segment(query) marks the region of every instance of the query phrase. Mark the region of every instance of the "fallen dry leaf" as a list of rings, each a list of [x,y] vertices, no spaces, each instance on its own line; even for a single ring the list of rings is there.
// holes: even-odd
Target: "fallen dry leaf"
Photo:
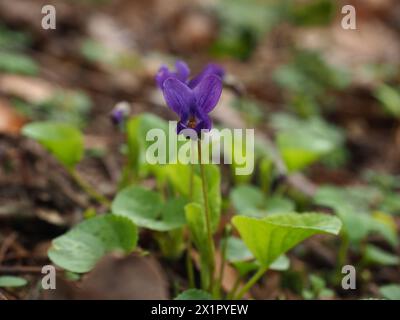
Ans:
[[[10,134],[14,135],[18,135],[22,127],[26,121],[26,119],[18,113],[12,107],[7,100],[0,99],[0,133]]]
[[[103,258],[90,273],[85,276],[81,282],[72,282],[59,278],[57,280],[57,289],[43,292],[44,299],[52,300],[57,299],[71,299],[75,300],[79,299],[122,300],[134,300],[138,299],[143,300],[153,299],[157,300],[169,298],[168,289],[168,284],[163,270],[160,264],[154,257],[146,256],[147,257],[133,255],[125,257],[122,257],[116,254],[112,254]]]
[[[7,74],[0,76],[0,91],[4,94],[14,96],[21,98],[30,103],[39,103],[44,101],[50,98],[54,93],[56,89],[53,85],[46,81],[38,78],[16,75]]]

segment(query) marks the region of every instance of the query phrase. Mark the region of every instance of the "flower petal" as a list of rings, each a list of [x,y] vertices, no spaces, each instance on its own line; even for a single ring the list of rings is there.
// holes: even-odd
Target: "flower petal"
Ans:
[[[177,61],[175,65],[177,78],[181,81],[185,83],[186,83],[189,77],[190,71],[190,70],[187,64],[183,61]]]
[[[194,94],[196,98],[196,102],[197,106],[202,112],[207,113],[211,112],[218,102],[220,98],[222,91],[222,79],[215,75],[209,75],[204,77],[200,83],[194,88]]]
[[[201,118],[198,119],[200,120],[198,123],[195,128],[195,129],[198,134],[199,137],[202,129],[208,131],[211,129],[212,125],[212,121],[210,117],[206,114],[204,113]]]
[[[166,65],[162,65],[156,75],[155,79],[158,87],[161,89],[163,89],[163,84],[166,79],[172,76],[172,73],[171,73]]]
[[[203,70],[200,74],[193,78],[189,83],[189,87],[193,89],[194,88],[207,76],[210,75],[215,75],[221,78],[221,80],[224,76],[224,72],[225,73],[222,67],[216,64],[208,64]]]
[[[193,91],[185,84],[176,78],[170,77],[164,81],[163,86],[163,94],[167,104],[170,108],[182,118],[187,118],[190,109],[194,107],[196,100]]]
[[[175,78],[185,83],[188,81],[190,70],[186,63],[183,61],[177,61],[175,65],[176,71],[177,72],[174,72],[170,71],[166,65],[162,65],[159,70],[155,78],[156,80],[157,86],[161,89],[163,89],[163,84],[165,80],[171,77],[171,78]]]

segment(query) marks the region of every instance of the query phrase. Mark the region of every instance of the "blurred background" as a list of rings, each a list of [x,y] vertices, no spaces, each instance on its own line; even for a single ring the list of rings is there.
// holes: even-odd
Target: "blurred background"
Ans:
[[[226,69],[225,88],[221,101],[211,115],[218,126],[237,128],[255,128],[257,134],[280,151],[287,168],[276,173],[277,179],[291,172],[296,172],[291,183],[303,193],[313,196],[320,185],[335,185],[337,189],[350,188],[358,203],[368,203],[371,214],[378,212],[392,231],[387,237],[397,243],[400,208],[400,2],[396,0],[173,0],[43,0],[0,0],[0,271],[6,272],[9,266],[47,261],[46,250],[51,240],[79,220],[89,200],[74,187],[58,164],[38,146],[20,135],[21,128],[27,122],[41,120],[59,120],[71,123],[84,130],[87,155],[80,167],[82,174],[106,195],[114,195],[123,159],[123,133],[110,122],[110,113],[117,102],[126,101],[131,105],[131,116],[149,111],[167,119],[175,119],[175,115],[166,108],[161,94],[155,85],[154,77],[161,64],[173,65],[177,59],[184,59],[195,74],[208,62],[218,63]],[[382,264],[363,292],[378,295],[379,283],[400,283],[399,262]],[[56,7],[56,30],[43,30],[41,9],[46,3]],[[356,10],[356,30],[342,29],[343,5],[353,5]],[[312,155],[300,163],[284,151],[293,145]],[[313,250],[329,262],[330,256],[313,243]],[[384,244],[394,257],[399,254],[399,247]],[[267,298],[269,294],[261,290],[258,294],[260,298]],[[18,298],[27,294],[13,293]],[[371,272],[364,277],[372,278]]]

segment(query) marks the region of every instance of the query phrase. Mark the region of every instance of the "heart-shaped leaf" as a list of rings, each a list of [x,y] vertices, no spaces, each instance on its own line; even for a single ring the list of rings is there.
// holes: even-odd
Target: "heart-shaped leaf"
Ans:
[[[341,221],[337,218],[332,216],[313,213],[306,213],[302,214],[292,213],[287,214],[278,214],[269,216],[263,219],[259,219],[242,216],[234,216],[233,223],[238,230],[244,242],[255,257],[263,266],[268,267],[281,255],[285,253],[302,241],[311,236],[319,233],[338,234],[341,227]]]
[[[160,194],[156,192],[137,186],[132,186],[124,189],[117,195],[112,204],[112,212],[117,215],[126,217],[133,221],[136,225],[153,230],[162,231],[168,231],[182,227],[185,223],[185,217],[184,208],[186,201],[180,198],[172,199],[165,203],[163,202]]]
[[[74,127],[66,123],[50,122],[37,122],[26,125],[23,129],[23,134],[37,141],[45,147],[50,152],[64,165],[69,168],[71,168],[77,164],[82,158],[84,149],[83,141],[83,137],[80,131]]]
[[[111,251],[121,251],[125,253],[129,253],[133,251],[136,246],[138,237],[137,228],[129,219],[110,214],[99,216],[83,221],[65,234],[53,240],[52,245],[48,253],[50,260],[59,266],[69,271],[80,273],[88,272],[92,269],[98,260]]]

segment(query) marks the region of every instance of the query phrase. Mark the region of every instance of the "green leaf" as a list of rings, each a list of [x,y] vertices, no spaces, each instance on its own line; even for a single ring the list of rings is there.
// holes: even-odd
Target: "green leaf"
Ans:
[[[290,261],[289,259],[285,254],[281,255],[274,261],[273,261],[269,267],[269,269],[277,271],[283,271],[288,270],[288,269],[290,265]]]
[[[241,239],[236,237],[227,237],[229,238],[222,241],[227,241],[226,253],[225,253],[227,261],[233,264],[238,271],[243,275],[251,271],[259,268],[258,264],[253,262],[254,256]],[[270,266],[271,270],[281,271],[289,269],[290,261],[285,255],[280,255]]]
[[[24,286],[28,283],[26,279],[20,277],[12,276],[0,276],[0,287],[6,287],[4,288],[13,287],[19,287]]]
[[[184,196],[189,197],[190,185],[190,165],[186,165],[178,163],[176,164],[168,164],[162,167],[169,182],[171,183],[175,191],[179,193]]]
[[[208,273],[209,267],[209,259],[211,255],[209,251],[205,216],[204,212],[204,208],[199,204],[194,202],[186,205],[185,210],[186,219],[190,232],[191,238],[200,253],[202,284],[204,288],[208,287],[208,281],[209,277]]]
[[[166,154],[166,162],[169,163],[174,159],[169,157],[169,143],[173,143],[171,139],[178,139],[175,130],[172,136],[169,135],[168,126],[168,122],[152,114],[144,113],[136,117],[130,119],[127,123],[128,154],[130,165],[137,169],[141,168],[141,173],[146,174],[150,166],[146,160],[146,152],[151,145],[158,142],[163,147]],[[153,129],[161,130],[166,141],[158,141],[156,138],[155,141],[147,141],[146,138],[147,133]]]
[[[186,220],[188,224],[191,234],[192,239],[197,248],[199,249],[200,253],[204,253],[205,256],[208,256],[207,251],[208,253],[207,237],[206,224],[204,212],[202,207],[197,203],[190,203],[185,206],[185,212]]]
[[[267,203],[265,209],[268,214],[272,214],[289,212],[293,212],[295,208],[295,205],[292,200],[289,199],[282,196],[275,195],[267,199]]]
[[[233,236],[223,240],[223,241],[227,241],[226,246],[226,250],[225,254],[227,261],[232,262],[245,261],[250,260],[254,258],[253,254],[251,253],[244,243],[240,238],[234,237]]]
[[[99,216],[83,221],[65,234],[53,240],[52,245],[48,253],[50,260],[59,266],[69,271],[80,273],[88,272],[92,269],[98,260],[106,254],[112,251],[121,251],[127,254],[133,251],[136,246],[138,238],[137,228],[129,219],[111,214]]]
[[[211,228],[213,232],[215,232],[219,224],[220,219],[222,202],[221,195],[221,181],[220,170],[218,166],[211,164],[204,164],[205,175],[207,181],[206,185],[208,196],[210,218]],[[195,174],[193,184],[193,202],[199,203],[200,205],[204,207],[204,200],[203,191],[201,177]]]
[[[339,219],[331,216],[313,213],[295,214],[297,213],[291,213],[287,214],[278,214],[269,216],[263,219],[259,219],[242,216],[234,216],[233,223],[238,230],[243,240],[260,264],[267,267],[281,255],[285,253],[296,245],[310,236],[321,233],[332,234],[338,234],[341,227],[341,223]]]
[[[397,255],[391,254],[382,250],[380,248],[370,244],[366,246],[364,257],[367,262],[373,264],[377,264],[390,266],[393,265],[397,265],[400,263],[400,259]]]
[[[260,189],[250,185],[240,185],[232,190],[230,196],[233,205],[238,214],[243,215],[254,217],[264,217],[270,214],[290,212],[294,211],[294,203],[289,199],[285,198],[281,196],[273,196],[267,199]]]
[[[207,292],[202,290],[196,289],[189,289],[179,294],[174,300],[212,300],[212,299],[211,295]]]
[[[379,291],[384,298],[391,300],[400,300],[400,285],[394,284],[389,284],[391,285],[387,285],[380,287]]]
[[[241,185],[236,187],[232,190],[230,194],[230,198],[234,207],[238,214],[249,215],[256,211],[264,209],[266,204],[266,200],[264,195],[261,190],[253,186],[249,185]]]
[[[375,95],[382,105],[387,113],[395,117],[400,117],[400,91],[390,86],[386,85],[382,85],[375,90]]]
[[[0,25],[0,46],[3,50],[8,49],[6,50],[24,49],[28,47],[32,42],[32,38],[30,34],[25,32],[15,31],[1,24]]]
[[[278,114],[273,117],[272,122],[273,126],[278,130],[277,141],[278,148],[289,171],[296,171],[302,169],[334,151],[343,144],[344,136],[342,132],[320,118],[315,117],[305,120],[298,119],[294,117],[283,114]]]
[[[34,122],[23,127],[23,134],[37,141],[45,147],[50,152],[64,165],[70,169],[74,166],[82,159],[84,150],[83,137],[80,131],[74,127],[65,123],[51,122]]]
[[[20,74],[29,75],[37,75],[39,68],[35,61],[28,56],[20,53],[12,52],[0,52],[0,72],[4,72]]]
[[[314,201],[318,204],[333,208],[343,223],[343,230],[348,236],[351,242],[358,245],[362,239],[372,233],[378,233],[388,241],[392,246],[396,246],[398,242],[396,232],[390,224],[377,217],[371,216],[369,206],[378,200],[381,195],[375,188],[367,187],[355,187],[341,188],[330,186],[323,186],[318,189]]]
[[[112,204],[112,212],[117,215],[124,216],[133,221],[136,225],[153,230],[162,231],[167,231],[182,227],[185,223],[185,218],[184,207],[186,203],[184,199],[170,199],[165,205],[163,202],[160,194],[156,192],[137,186],[132,186],[124,189],[118,193]]]
[[[327,25],[332,21],[335,16],[336,7],[334,2],[330,0],[312,0],[305,3],[295,4],[291,6],[290,15],[291,20],[297,25],[306,26],[312,26]]]

